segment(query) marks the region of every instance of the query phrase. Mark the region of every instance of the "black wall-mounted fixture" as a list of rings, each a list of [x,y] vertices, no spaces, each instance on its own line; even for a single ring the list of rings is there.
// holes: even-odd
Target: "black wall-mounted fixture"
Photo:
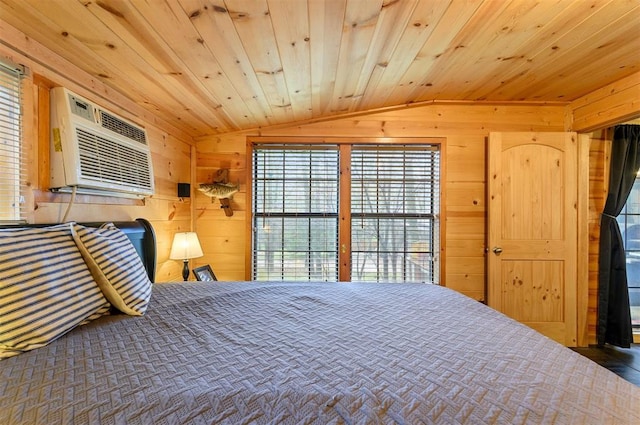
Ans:
[[[178,197],[183,198],[189,198],[190,196],[190,184],[188,183],[178,183]]]

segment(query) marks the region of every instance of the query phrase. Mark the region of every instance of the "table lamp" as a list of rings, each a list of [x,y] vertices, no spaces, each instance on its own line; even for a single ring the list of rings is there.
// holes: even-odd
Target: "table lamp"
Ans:
[[[204,255],[196,233],[194,232],[183,232],[181,233],[175,233],[172,246],[170,253],[170,259],[175,260],[183,260],[184,264],[182,274],[183,280],[187,282],[189,275],[189,264],[188,266],[189,259],[201,257]]]

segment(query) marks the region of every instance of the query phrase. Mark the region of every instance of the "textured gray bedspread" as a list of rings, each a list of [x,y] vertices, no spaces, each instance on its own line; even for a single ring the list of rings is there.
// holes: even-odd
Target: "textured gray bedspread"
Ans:
[[[245,423],[374,424],[466,423],[471,424],[640,424],[640,389],[594,363],[477,302],[442,287],[414,284],[193,283],[155,284],[151,306],[144,317],[114,316],[103,318],[74,330],[50,345],[0,362],[0,424],[241,424]]]

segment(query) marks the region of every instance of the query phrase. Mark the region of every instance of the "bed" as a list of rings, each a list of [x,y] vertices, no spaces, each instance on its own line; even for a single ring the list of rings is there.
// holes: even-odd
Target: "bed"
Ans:
[[[420,284],[387,284],[264,282],[218,282],[154,283],[148,304],[142,315],[106,314],[77,326],[43,346],[0,359],[0,424],[441,424],[640,424],[640,389],[593,362],[480,303],[444,287]],[[153,230],[145,220],[116,224],[135,245],[135,251],[152,282],[155,253]]]

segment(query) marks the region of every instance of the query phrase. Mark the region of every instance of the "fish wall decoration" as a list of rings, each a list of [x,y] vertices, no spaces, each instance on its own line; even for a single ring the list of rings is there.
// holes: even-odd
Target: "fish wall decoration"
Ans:
[[[233,211],[230,200],[234,194],[238,192],[240,188],[240,183],[234,185],[228,182],[229,170],[225,168],[216,171],[211,183],[203,183],[199,185],[198,190],[210,198],[212,203],[217,198],[220,203],[220,207],[224,212],[227,217],[233,216]]]
[[[232,198],[233,194],[239,191],[239,185],[235,185],[228,183],[204,183],[200,184],[198,190],[207,196],[212,197],[210,198],[227,199]]]

